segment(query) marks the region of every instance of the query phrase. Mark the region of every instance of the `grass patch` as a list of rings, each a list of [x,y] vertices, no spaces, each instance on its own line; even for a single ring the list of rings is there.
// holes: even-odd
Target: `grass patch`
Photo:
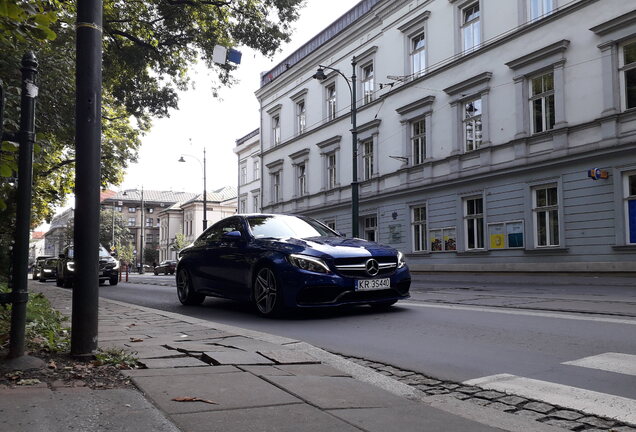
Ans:
[[[52,308],[47,298],[41,294],[29,294],[29,299],[27,303],[26,325],[25,332],[25,346],[27,351],[34,352],[44,351],[54,353],[69,351],[70,347],[70,330],[63,324],[69,319],[60,313]],[[0,306],[0,349],[7,349],[9,342],[10,331],[11,325],[11,305]],[[6,283],[0,283],[0,292],[9,292]]]
[[[97,366],[106,365],[116,366],[119,369],[134,369],[138,367],[137,357],[122,349],[116,348],[112,348],[102,349],[100,348],[95,356],[96,360],[95,362]]]

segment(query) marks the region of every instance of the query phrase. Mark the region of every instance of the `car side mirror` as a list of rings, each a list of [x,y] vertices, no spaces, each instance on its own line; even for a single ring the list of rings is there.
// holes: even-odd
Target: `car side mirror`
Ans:
[[[230,232],[225,233],[222,235],[222,239],[226,241],[238,241],[242,239],[242,235],[240,231],[232,231]]]

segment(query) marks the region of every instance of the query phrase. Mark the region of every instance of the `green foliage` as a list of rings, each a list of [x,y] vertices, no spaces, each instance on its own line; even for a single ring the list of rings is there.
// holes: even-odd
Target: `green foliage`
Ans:
[[[155,243],[148,246],[150,247],[145,247],[143,253],[144,264],[148,264],[157,263],[159,260],[159,254],[158,245],[159,244]]]
[[[177,253],[188,245],[188,243],[184,234],[180,232],[176,234],[172,247]]]
[[[122,263],[127,264],[133,263],[134,259],[134,246],[131,244],[118,244],[117,249],[118,254],[118,258]]]
[[[25,335],[26,347],[28,351],[36,351],[45,350],[51,352],[61,352],[68,351],[70,347],[70,332],[63,324],[68,319],[52,308],[48,300],[41,294],[31,294],[27,304],[26,331]],[[0,348],[5,348],[9,342],[9,333],[11,321],[11,305],[4,307],[0,307]],[[0,291],[5,292],[9,292],[5,284],[0,286]]]
[[[110,348],[104,349],[100,348],[95,356],[96,360],[95,364],[98,366],[105,365],[109,365],[114,366],[120,369],[135,369],[138,365],[137,358],[132,354],[122,349],[116,348]]]
[[[131,240],[132,236],[123,215],[119,212],[111,210],[102,210],[100,213],[100,220],[99,241],[107,250],[111,251],[111,246],[123,243],[127,243]],[[113,231],[115,242],[113,243]]]

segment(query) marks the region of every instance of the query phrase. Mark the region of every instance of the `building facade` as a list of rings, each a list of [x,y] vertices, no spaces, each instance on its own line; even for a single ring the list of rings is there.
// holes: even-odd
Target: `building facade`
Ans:
[[[521,271],[636,271],[636,13],[631,3],[620,0],[412,0],[408,1],[364,0],[261,78],[261,88],[256,92],[261,106],[260,142],[262,159],[261,205],[264,212],[291,212],[311,215],[346,233],[351,233],[352,169],[356,163],[360,194],[359,236],[389,244],[407,253],[409,265],[413,270]],[[353,152],[350,83],[357,95],[357,139]],[[321,64],[327,79],[312,78]]]
[[[74,208],[69,208],[60,213],[55,215],[52,219],[48,230],[44,235],[44,251],[43,255],[57,257],[67,245],[72,244],[73,240]]]
[[[236,145],[233,151],[237,154],[238,160],[238,213],[259,213],[261,209],[260,203],[261,193],[261,161],[260,130],[256,129],[243,137],[236,140]]]
[[[192,198],[175,204],[159,212],[158,216],[159,238],[159,260],[177,259],[177,251],[174,247],[177,233],[182,233],[186,242],[191,244],[203,231],[203,193]],[[235,187],[227,186],[207,193],[206,202],[206,218],[208,227],[220,220],[237,213],[237,191]]]

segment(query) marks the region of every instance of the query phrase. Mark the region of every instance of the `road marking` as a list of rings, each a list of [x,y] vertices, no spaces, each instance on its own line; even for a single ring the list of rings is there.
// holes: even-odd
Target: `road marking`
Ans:
[[[549,404],[580,411],[590,414],[601,416],[632,424],[636,424],[636,400],[559,384],[506,374],[499,374],[466,381],[462,384],[469,385],[474,385],[484,388],[542,401]]]
[[[636,376],[636,355],[633,355],[621,353],[614,353],[610,352],[577,360],[562,363],[562,364],[602,370],[606,371],[619,373],[629,375]]]
[[[495,313],[515,315],[519,315],[552,318],[574,320],[600,322],[618,324],[636,325],[636,319],[631,319],[610,318],[591,316],[583,316],[571,315],[563,313],[542,312],[523,310],[515,310],[499,308],[455,305],[448,305],[424,303],[417,303],[410,301],[398,303],[401,306],[427,308],[434,308],[456,310],[460,310]]]

